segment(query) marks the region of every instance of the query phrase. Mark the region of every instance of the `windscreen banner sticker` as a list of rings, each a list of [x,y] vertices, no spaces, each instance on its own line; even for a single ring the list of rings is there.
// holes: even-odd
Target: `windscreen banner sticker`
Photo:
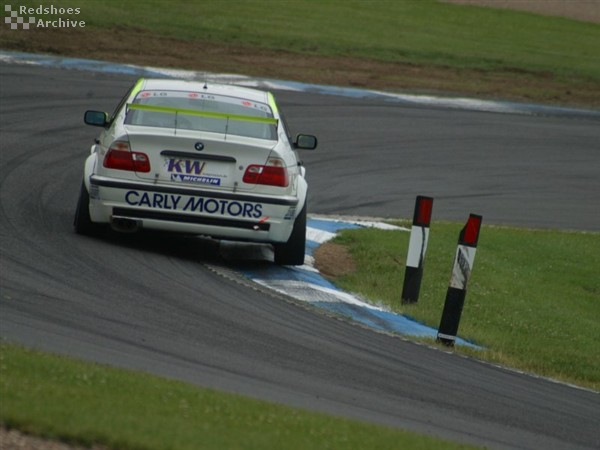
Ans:
[[[178,91],[141,91],[137,97],[141,99],[147,99],[151,97],[157,99],[175,98],[184,99],[188,98],[193,100],[217,102],[240,106],[262,112],[272,117],[272,112],[267,104],[257,102],[246,99],[239,98],[228,96],[224,96],[212,94],[194,92]]]
[[[166,169],[170,174],[171,181],[191,183],[209,184],[215,186],[220,186],[222,178],[227,178],[227,174],[221,173],[207,173],[207,163],[196,160],[192,161],[188,160],[170,158],[165,161]]]
[[[202,213],[256,219],[261,217],[263,213],[263,204],[237,201],[199,197],[193,197],[170,194],[140,192],[131,190],[125,194],[125,199],[126,203],[132,206],[139,206],[164,210]]]

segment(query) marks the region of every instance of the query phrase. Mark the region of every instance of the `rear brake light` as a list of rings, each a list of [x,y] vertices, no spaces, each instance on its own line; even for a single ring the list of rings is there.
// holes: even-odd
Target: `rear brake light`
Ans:
[[[142,172],[146,173],[151,171],[149,157],[144,153],[131,151],[129,143],[126,141],[114,141],[111,145],[104,159],[103,165],[107,168],[119,170]]]
[[[266,165],[252,165],[248,166],[243,177],[243,182],[249,184],[256,184],[287,187],[289,183],[288,173],[283,161],[277,158],[270,158]]]

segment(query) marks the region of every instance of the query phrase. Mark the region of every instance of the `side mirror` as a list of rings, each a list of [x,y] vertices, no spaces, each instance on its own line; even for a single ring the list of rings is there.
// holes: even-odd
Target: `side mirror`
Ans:
[[[88,110],[84,115],[84,122],[89,125],[102,127],[106,127],[108,124],[108,114],[104,112]]]
[[[299,149],[312,150],[316,148],[318,143],[316,137],[312,135],[298,134],[296,137],[294,144],[295,148]]]

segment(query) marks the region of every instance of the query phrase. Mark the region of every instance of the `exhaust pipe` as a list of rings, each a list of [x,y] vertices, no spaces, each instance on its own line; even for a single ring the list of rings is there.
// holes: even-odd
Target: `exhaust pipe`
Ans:
[[[113,217],[111,220],[111,228],[115,231],[122,233],[134,233],[138,231],[141,227],[141,221],[133,219],[117,217]]]

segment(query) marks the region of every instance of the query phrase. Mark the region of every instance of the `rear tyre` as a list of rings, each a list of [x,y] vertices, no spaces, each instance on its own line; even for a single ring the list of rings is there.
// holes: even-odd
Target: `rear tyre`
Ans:
[[[276,264],[283,265],[300,265],[304,264],[306,237],[307,207],[306,201],[305,204],[299,215],[295,220],[292,232],[287,242],[282,244],[274,244],[274,259]]]
[[[84,183],[82,182],[74,219],[74,228],[76,233],[91,236],[96,236],[102,231],[103,227],[100,225],[92,222],[89,212],[89,195]]]

